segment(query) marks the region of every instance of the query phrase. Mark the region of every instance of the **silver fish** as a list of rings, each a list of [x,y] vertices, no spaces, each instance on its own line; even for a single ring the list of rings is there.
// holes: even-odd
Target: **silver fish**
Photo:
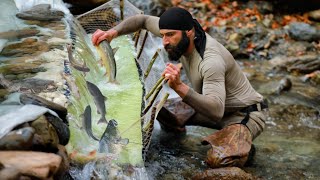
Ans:
[[[108,76],[109,82],[116,82],[116,77],[117,71],[116,64],[114,56],[118,48],[112,49],[109,43],[105,40],[104,40],[97,46],[96,47],[101,59],[102,64],[105,66],[106,70],[106,75]]]
[[[85,109],[85,110],[82,116],[83,116],[82,119],[82,126],[85,130],[88,135],[92,138],[97,141],[99,141],[99,139],[94,136],[92,130],[92,125],[91,112],[91,108],[89,104]]]
[[[88,81],[86,81],[87,86],[90,93],[93,96],[95,104],[97,108],[97,113],[101,115],[101,117],[98,122],[98,124],[103,123],[108,123],[108,122],[105,117],[106,115],[106,109],[105,102],[107,99],[101,92],[99,88],[94,84]]]
[[[126,145],[130,142],[129,141],[127,138],[123,139],[121,138],[119,133],[117,127],[118,124],[116,120],[112,119],[111,119],[108,124],[99,142],[99,147],[98,151],[101,153],[108,153],[115,154],[119,154],[121,151],[122,146]]]
[[[85,72],[89,72],[90,70],[86,65],[85,61],[82,65],[77,63],[74,58],[72,54],[72,48],[71,44],[69,44],[67,45],[68,57],[69,61],[72,67],[80,71]]]

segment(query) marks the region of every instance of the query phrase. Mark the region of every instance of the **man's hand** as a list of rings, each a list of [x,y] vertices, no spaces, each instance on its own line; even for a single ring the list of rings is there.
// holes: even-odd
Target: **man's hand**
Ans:
[[[189,87],[181,81],[180,76],[180,71],[182,66],[181,64],[175,65],[171,63],[168,63],[166,66],[166,68],[162,74],[163,78],[164,76],[166,81],[167,80],[168,85],[174,90],[183,98],[187,93],[189,89]]]
[[[113,39],[117,37],[118,33],[116,30],[112,29],[111,29],[107,31],[103,31],[99,29],[97,29],[92,36],[92,42],[94,46],[99,45],[100,42],[104,40],[108,40],[106,41],[111,42],[112,40]]]

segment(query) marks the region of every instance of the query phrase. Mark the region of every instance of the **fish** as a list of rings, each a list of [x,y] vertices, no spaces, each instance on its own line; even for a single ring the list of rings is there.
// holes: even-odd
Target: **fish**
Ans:
[[[77,63],[72,54],[72,45],[70,44],[67,45],[68,57],[69,61],[72,67],[80,71],[85,72],[89,72],[90,70],[86,65],[85,61],[82,65]]]
[[[116,79],[117,69],[115,60],[114,55],[118,49],[119,48],[112,49],[109,43],[105,40],[104,40],[97,46],[96,46],[99,57],[100,55],[102,65],[106,68],[106,74],[108,77],[109,82],[116,83]]]
[[[118,124],[116,120],[112,119],[108,122],[108,124],[103,134],[100,139],[99,143],[99,147],[98,152],[101,153],[105,153],[118,154],[120,153],[123,146],[128,144],[129,143],[129,139],[125,138],[123,140],[120,136],[120,134],[117,127]]]
[[[103,123],[108,123],[108,122],[105,117],[106,115],[106,109],[105,102],[107,99],[101,92],[99,88],[94,84],[88,81],[86,81],[87,86],[90,93],[93,97],[94,98],[94,102],[97,108],[97,113],[101,115],[101,117],[98,122],[98,124]]]
[[[92,127],[91,110],[91,106],[89,105],[87,106],[86,107],[84,113],[82,115],[82,126],[85,130],[86,132],[89,136],[90,137],[97,141],[99,141],[99,139],[94,136],[92,131]]]

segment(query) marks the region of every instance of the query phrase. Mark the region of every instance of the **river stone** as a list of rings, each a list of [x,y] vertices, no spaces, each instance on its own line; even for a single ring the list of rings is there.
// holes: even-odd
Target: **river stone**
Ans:
[[[57,134],[59,138],[59,143],[62,145],[67,145],[67,144],[69,141],[70,136],[70,132],[68,126],[61,120],[55,116],[52,115],[48,113],[46,115],[46,119],[52,124],[58,134]]]
[[[210,169],[205,171],[201,173],[196,174],[192,179],[195,180],[236,180],[251,180],[256,179],[251,174],[247,173],[243,170],[237,167],[224,167],[226,168]]]
[[[67,109],[64,107],[60,105],[47,100],[39,96],[32,94],[30,94],[24,93],[20,95],[20,102],[23,104],[31,104],[45,107],[52,110],[56,112],[63,121],[63,122],[67,124],[68,122],[66,119],[67,113]]]
[[[39,67],[41,66],[31,63],[19,63],[17,64],[10,64],[4,65],[0,67],[0,73],[4,74],[5,75],[11,74],[18,75],[18,74],[31,73],[44,72],[47,70],[43,67]]]
[[[6,168],[0,169],[0,176],[2,180],[14,180],[18,179],[20,180],[21,176],[21,174],[18,169],[10,167],[8,167]]]
[[[12,131],[0,139],[0,150],[30,150],[32,146],[32,142],[35,131],[32,127],[26,127],[16,130]]]
[[[51,5],[47,4],[40,4],[35,6],[34,6],[29,10],[22,12],[16,14],[17,17],[21,19],[28,20],[49,21],[56,21],[60,20],[64,17],[64,13],[62,11],[58,10],[51,9]]]
[[[0,35],[0,39],[7,39],[12,40],[19,39],[23,38],[37,35],[40,31],[36,29],[32,28],[24,28],[26,29],[16,30],[12,30],[5,32],[1,32]]]
[[[26,78],[28,79],[24,79],[20,81],[19,82],[20,90],[32,90],[32,92],[37,93],[39,93],[44,91],[48,92],[49,90],[50,92],[58,90],[53,80],[49,80],[36,78]]]
[[[308,13],[310,19],[317,21],[320,21],[320,9],[316,10],[315,10]]]
[[[33,38],[27,38],[21,42],[10,44],[4,47],[2,51],[1,50],[1,55],[4,56],[19,57],[27,55],[37,55],[43,53],[41,52],[46,52],[50,49],[47,43],[42,41],[38,41],[37,39]]]
[[[320,31],[318,30],[314,27],[306,23],[300,22],[293,22],[295,23],[291,23],[288,30],[290,37],[296,40],[304,41],[308,41],[319,40],[320,38]]]
[[[31,127],[33,127],[35,130],[35,136],[33,140],[33,149],[36,150],[45,151],[49,151],[49,152],[54,150],[57,149],[57,145],[59,144],[59,138],[57,133],[53,125],[47,121],[46,116],[42,115],[36,120],[30,123]]]
[[[38,152],[26,151],[0,151],[0,163],[2,163],[6,168],[8,167],[17,169],[19,172],[25,176],[31,177],[33,179],[52,179],[52,177],[57,171],[60,165],[61,161],[61,157],[55,154],[51,153]]]

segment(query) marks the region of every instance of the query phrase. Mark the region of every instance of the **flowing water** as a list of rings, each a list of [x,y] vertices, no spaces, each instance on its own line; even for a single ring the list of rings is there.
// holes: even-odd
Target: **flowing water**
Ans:
[[[270,105],[270,116],[267,121],[265,130],[254,142],[256,149],[256,154],[248,166],[243,169],[261,179],[320,179],[320,157],[320,120],[319,116],[320,98],[319,86],[308,83],[304,83],[297,77],[292,76],[294,86],[290,91],[277,95],[272,92],[276,87],[283,74],[275,74],[266,62],[252,62],[243,63],[239,61],[245,72],[250,75],[249,79],[257,90],[266,97]],[[100,116],[96,112],[92,99],[85,87],[84,78],[95,83],[108,98],[107,105],[107,119],[131,119],[131,124],[135,122],[134,118],[141,116],[135,112],[140,112],[141,106],[141,91],[141,83],[135,80],[138,76],[134,60],[135,52],[132,41],[127,35],[114,40],[111,47],[121,47],[116,54],[116,60],[119,71],[118,77],[119,85],[108,84],[104,78],[104,70],[97,66],[97,62],[87,60],[97,58],[94,47],[89,43],[85,45],[80,42],[75,43],[77,51],[74,58],[85,60],[92,72],[85,75],[76,71],[72,71],[72,75],[75,79],[82,97],[80,101],[72,95],[71,100],[75,104],[69,108],[70,114],[70,122],[72,147],[67,147],[71,153],[85,154],[85,158],[96,151],[97,143],[89,138],[81,128],[81,122],[79,118],[83,112],[85,106],[89,103],[93,108],[93,119],[98,120]],[[162,132],[156,121],[155,128],[146,161],[142,163],[141,152],[138,147],[134,147],[135,151],[128,148],[125,156],[136,157],[129,160],[133,164],[143,164],[146,168],[140,168],[133,179],[189,179],[198,172],[208,169],[204,161],[207,151],[210,147],[200,145],[201,138],[215,132],[211,129],[198,127],[187,127],[187,135],[175,135]],[[20,20],[14,17],[18,10],[10,7],[14,6],[13,1],[0,1],[1,10],[0,31],[2,32],[27,26]],[[75,179],[89,179],[94,167],[103,173],[105,169],[100,165],[89,161],[86,165],[73,167],[70,172]],[[102,134],[106,125],[99,125],[94,124],[93,130],[98,137]],[[138,132],[136,129],[127,130],[124,125],[120,131],[124,137],[132,136],[130,131]],[[24,8],[34,3],[27,1],[17,1],[17,7]],[[141,139],[138,139],[129,146],[140,145]],[[132,113],[121,113],[124,109],[132,109]],[[5,44],[8,40],[0,39],[0,47]],[[120,70],[126,66],[134,71]],[[114,158],[110,156],[108,160],[103,162],[108,163]],[[243,65],[250,63],[250,67]],[[51,2],[58,5],[57,1]],[[111,167],[115,169],[120,167]]]

